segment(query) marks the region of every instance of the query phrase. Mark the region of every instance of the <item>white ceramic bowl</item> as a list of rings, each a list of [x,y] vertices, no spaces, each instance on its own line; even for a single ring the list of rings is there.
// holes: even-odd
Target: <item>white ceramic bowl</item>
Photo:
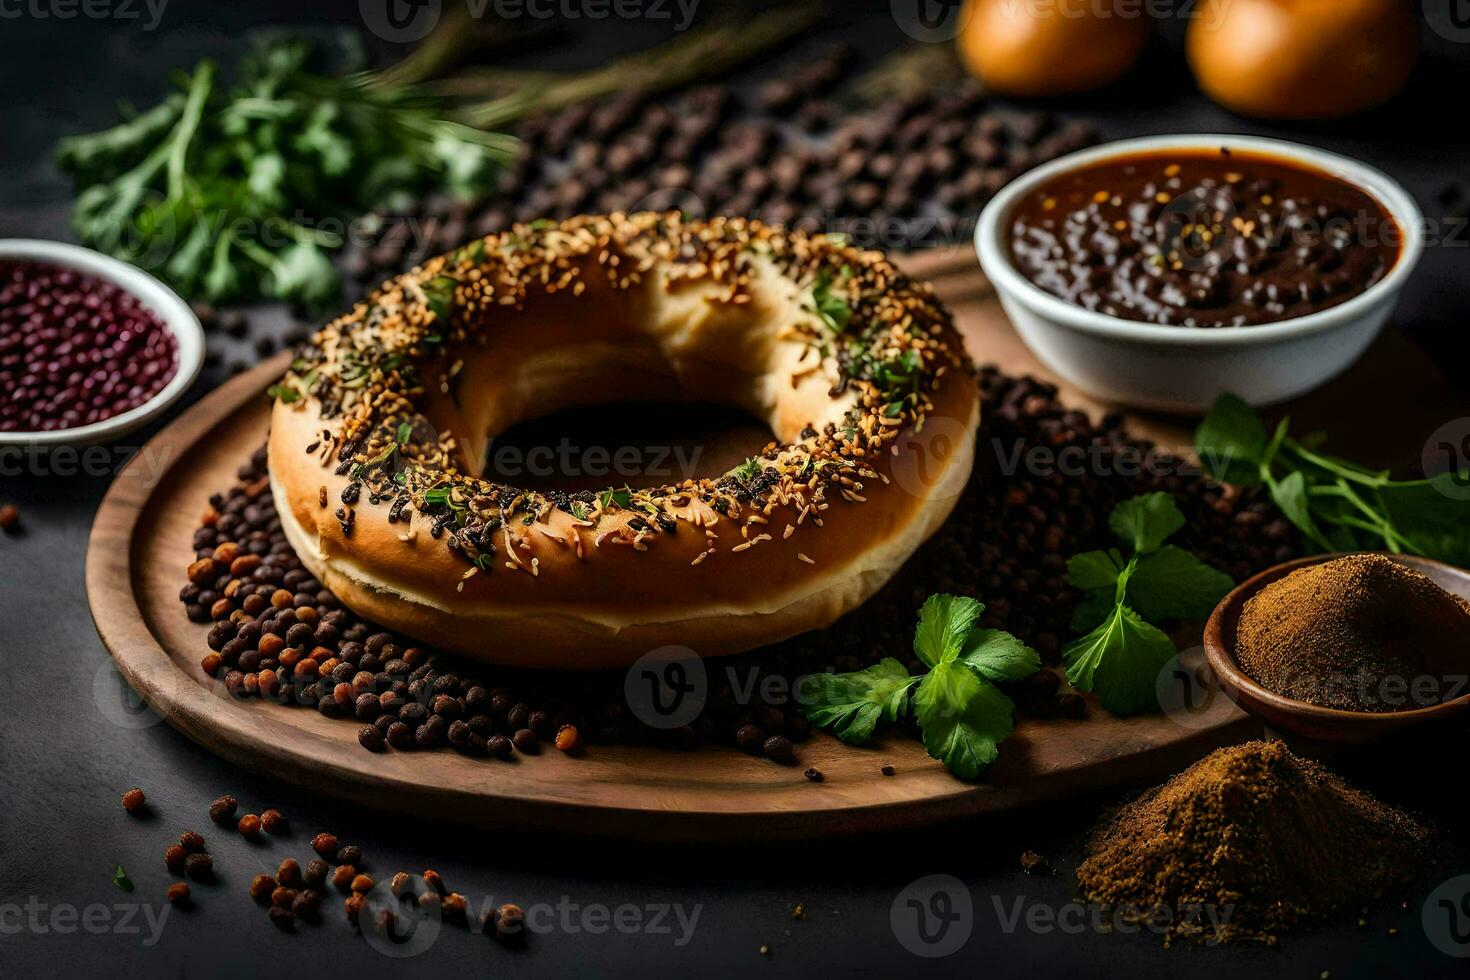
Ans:
[[[73,269],[113,283],[134,296],[155,313],[177,340],[178,362],[176,374],[150,400],[126,412],[88,425],[42,432],[0,432],[0,445],[52,446],[103,443],[138,428],[165,410],[185,392],[200,372],[206,346],[202,326],[188,305],[176,293],[147,273],[131,265],[89,249],[61,242],[18,239],[0,239],[0,259],[37,261]]]
[[[1205,134],[1151,137],[1114,142],[1067,155],[1026,173],[1003,189],[983,211],[976,229],[976,248],[982,265],[1014,326],[1030,349],[1051,370],[1090,395],[1112,402],[1162,411],[1197,413],[1206,411],[1220,393],[1230,390],[1257,406],[1282,401],[1319,386],[1354,363],[1381,330],[1423,250],[1423,219],[1418,206],[1400,185],[1382,172],[1354,160],[1299,144],[1263,138]],[[1082,309],[1035,286],[1012,265],[1007,241],[1012,210],[1023,197],[1058,174],[1112,158],[1162,150],[1223,147],[1296,161],[1335,176],[1367,191],[1388,211],[1404,235],[1399,257],[1384,278],[1350,300],[1318,312],[1273,323],[1235,328],[1201,329],[1136,322]]]

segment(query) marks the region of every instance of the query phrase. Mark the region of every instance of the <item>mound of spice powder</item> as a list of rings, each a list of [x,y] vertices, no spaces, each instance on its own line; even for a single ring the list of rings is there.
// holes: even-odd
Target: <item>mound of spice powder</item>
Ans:
[[[1382,555],[1352,555],[1297,570],[1262,590],[1245,604],[1237,629],[1236,656],[1245,672],[1263,686],[1286,697],[1326,707],[1365,712],[1387,712],[1428,706],[1465,692],[1470,666],[1470,603],[1450,593],[1425,576]]]
[[[1315,763],[1293,755],[1283,743],[1258,741],[1220,750],[1115,812],[1094,832],[1077,875],[1084,900],[1155,923],[1167,940],[1178,937],[1210,942],[1275,942],[1281,934],[1325,921],[1340,909],[1355,908],[1410,879],[1427,855],[1431,832],[1406,814],[1353,787]]]

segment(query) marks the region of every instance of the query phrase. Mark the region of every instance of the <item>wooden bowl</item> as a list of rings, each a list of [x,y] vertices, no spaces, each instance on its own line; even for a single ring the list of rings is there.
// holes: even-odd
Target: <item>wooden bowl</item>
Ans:
[[[1266,587],[1298,569],[1343,557],[1340,553],[1299,559],[1269,568],[1244,582],[1224,598],[1207,621],[1204,634],[1205,656],[1222,689],[1239,707],[1281,731],[1324,741],[1363,743],[1467,722],[1470,718],[1470,693],[1431,706],[1391,712],[1360,712],[1325,707],[1289,698],[1266,689],[1243,670],[1235,656],[1236,630],[1246,601]],[[1435,560],[1413,556],[1378,553],[1425,576],[1450,592],[1470,599],[1470,571]],[[1467,651],[1467,672],[1470,672],[1470,651]]]

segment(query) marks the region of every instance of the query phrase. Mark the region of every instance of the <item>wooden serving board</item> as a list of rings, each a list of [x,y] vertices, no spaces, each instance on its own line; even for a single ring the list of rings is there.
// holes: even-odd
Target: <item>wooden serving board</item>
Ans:
[[[962,816],[998,811],[1101,787],[1160,779],[1219,745],[1235,742],[1260,729],[1222,696],[1180,722],[1164,714],[1116,720],[1093,703],[1085,720],[1021,720],[997,762],[977,784],[957,781],[910,739],[894,734],[871,748],[851,748],[822,733],[799,747],[800,765],[786,768],[717,746],[687,752],[630,746],[595,746],[577,758],[550,749],[512,762],[465,758],[451,751],[369,754],[356,743],[356,724],[326,718],[313,710],[233,700],[200,669],[206,627],[187,621],[177,595],[192,554],[191,539],[209,494],[232,484],[236,467],[265,437],[268,405],[261,392],[285,370],[286,354],[224,384],[155,437],[115,481],[96,515],[87,558],[87,588],[97,630],[126,679],[168,723],[228,761],[341,797],[441,820],[648,841],[732,841],[810,837],[917,826]],[[949,255],[914,261],[915,273],[928,274],[956,312],[976,360],[998,363],[1009,372],[1044,374],[1012,332],[970,257]],[[1387,339],[1378,353],[1428,386],[1436,373],[1413,349]],[[1139,421],[1140,428],[1163,445],[1186,445],[1187,429],[1157,418]],[[807,765],[822,770],[822,783],[803,778]],[[1078,395],[1070,401],[1093,410],[1103,408]],[[1347,410],[1355,400],[1343,397],[1331,411]]]

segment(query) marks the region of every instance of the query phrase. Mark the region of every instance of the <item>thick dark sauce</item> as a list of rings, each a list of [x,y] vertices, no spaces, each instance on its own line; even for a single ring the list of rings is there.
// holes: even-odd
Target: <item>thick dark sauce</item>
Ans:
[[[1382,204],[1365,191],[1328,174],[1280,158],[1223,149],[1213,150],[1168,150],[1106,160],[1053,178],[1022,199],[1011,217],[1009,245],[1014,266],[1037,286],[1080,307],[1129,320],[1190,327],[1226,327],[1271,323],[1311,313],[1345,302],[1384,277],[1397,259],[1404,235]]]

